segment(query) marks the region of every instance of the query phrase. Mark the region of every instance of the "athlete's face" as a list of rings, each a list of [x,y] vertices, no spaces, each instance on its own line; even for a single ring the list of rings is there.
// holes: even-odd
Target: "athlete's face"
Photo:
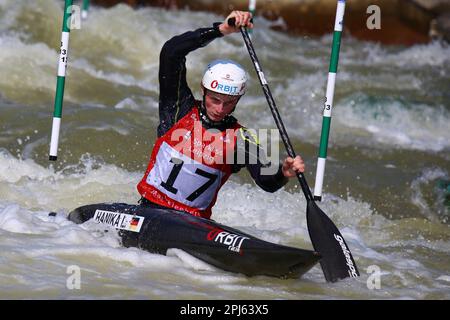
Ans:
[[[233,111],[241,96],[233,96],[217,93],[209,90],[203,89],[206,90],[205,103],[206,111],[209,118],[214,121],[221,121],[229,114]]]

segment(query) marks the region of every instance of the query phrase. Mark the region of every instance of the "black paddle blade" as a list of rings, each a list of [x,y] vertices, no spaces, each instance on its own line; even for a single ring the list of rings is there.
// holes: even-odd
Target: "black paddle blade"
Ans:
[[[327,282],[334,282],[347,277],[358,277],[359,273],[356,264],[350,251],[344,239],[339,231],[332,221],[328,217],[317,205],[314,201],[310,200],[307,205],[307,224],[310,237],[314,248],[322,257],[320,263]]]

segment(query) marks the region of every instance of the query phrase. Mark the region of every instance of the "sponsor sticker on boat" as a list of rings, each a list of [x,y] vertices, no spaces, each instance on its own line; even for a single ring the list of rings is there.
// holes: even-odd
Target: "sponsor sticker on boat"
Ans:
[[[242,251],[241,247],[244,240],[249,239],[251,239],[250,238],[240,235],[230,233],[223,230],[219,228],[216,228],[209,232],[207,236],[207,240],[217,242],[222,244],[228,247],[228,250],[238,253],[242,255]]]
[[[144,220],[144,217],[122,213],[102,210],[96,209],[93,219],[95,222],[107,225],[114,227],[118,229],[130,231],[135,232],[140,232],[140,230]]]

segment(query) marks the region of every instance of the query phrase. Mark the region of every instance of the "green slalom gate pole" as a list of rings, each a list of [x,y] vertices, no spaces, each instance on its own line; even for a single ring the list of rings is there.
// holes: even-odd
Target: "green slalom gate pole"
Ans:
[[[249,0],[249,11],[252,15],[253,19],[254,18],[256,10],[256,0]],[[251,29],[249,29],[248,32],[250,34],[254,31]]]
[[[62,26],[61,44],[57,76],[57,81],[52,128],[49,158],[50,161],[56,161],[58,148],[59,135],[62,113],[63,100],[65,83],[65,77],[67,65],[69,43],[69,39],[71,18],[71,13],[73,0],[65,0],[64,12]]]
[[[343,22],[345,10],[345,0],[338,0],[337,5],[335,23],[334,28],[332,48],[326,92],[326,99],[324,107],[322,127],[316,175],[314,193],[314,199],[320,201],[322,197],[322,191],[327,153],[328,143],[331,120],[331,116],[333,105],[336,77],[338,65],[341,38],[341,34],[343,29]]]
[[[88,17],[88,13],[90,4],[90,1],[88,0],[83,0],[83,5],[82,9],[81,16],[82,19],[86,19]]]

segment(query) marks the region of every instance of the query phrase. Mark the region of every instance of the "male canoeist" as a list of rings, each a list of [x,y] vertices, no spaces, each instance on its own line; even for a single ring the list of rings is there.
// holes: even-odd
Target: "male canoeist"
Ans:
[[[247,75],[244,69],[237,63],[228,59],[215,60],[208,65],[201,82],[203,95],[202,100],[196,100],[186,82],[186,57],[190,52],[205,46],[213,40],[239,31],[240,26],[253,28],[251,12],[234,11],[221,23],[214,23],[212,27],[202,28],[176,36],[166,42],[161,50],[159,76],[160,87],[159,110],[160,121],[157,131],[158,137],[155,143],[147,169],[137,188],[142,197],[141,205],[171,208],[209,219],[219,190],[231,175],[246,167],[257,185],[269,192],[274,192],[286,184],[289,178],[295,177],[297,172],[304,172],[305,167],[302,159],[299,155],[295,159],[288,157],[279,165],[273,174],[264,174],[263,169],[270,165],[256,139],[231,115],[246,89]],[[238,152],[244,152],[246,161],[242,164],[237,162]],[[227,20],[234,17],[236,26],[229,26]],[[250,144],[257,147],[251,149]]]

